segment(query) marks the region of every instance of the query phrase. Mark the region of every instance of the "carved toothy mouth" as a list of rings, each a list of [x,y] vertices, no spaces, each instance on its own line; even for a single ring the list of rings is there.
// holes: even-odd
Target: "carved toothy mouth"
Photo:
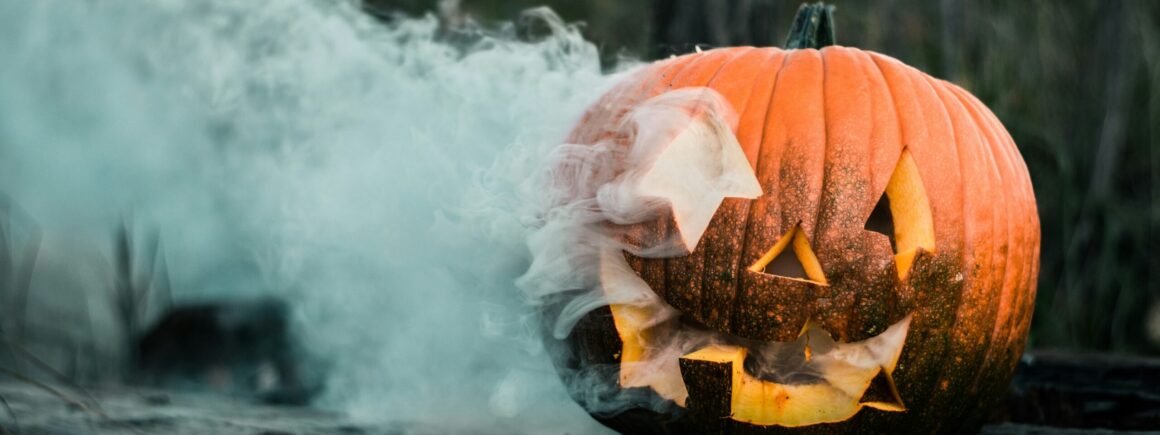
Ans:
[[[855,343],[835,343],[824,330],[812,323],[807,324],[798,340],[786,343],[766,343],[776,348],[776,360],[756,363],[747,347],[713,345],[682,356],[680,366],[687,393],[686,406],[700,412],[759,425],[800,426],[847,420],[865,406],[887,411],[904,411],[905,407],[894,384],[892,374],[902,350],[911,317],[907,316],[877,336]],[[702,377],[695,386],[685,379],[692,376]],[[727,410],[722,401],[711,399],[727,397],[729,406]]]
[[[759,342],[741,339],[722,332],[706,331],[691,340],[687,335],[661,331],[680,323],[664,320],[673,318],[673,312],[630,267],[619,252],[608,249],[601,258],[601,284],[610,300],[615,326],[623,344],[620,360],[620,383],[622,387],[649,387],[661,396],[696,412],[758,425],[801,426],[847,420],[865,407],[888,411],[904,411],[905,407],[894,385],[892,376],[904,345],[911,320],[908,316],[890,326],[882,333],[858,342],[838,343],[815,322],[804,325],[797,339],[789,342]]]

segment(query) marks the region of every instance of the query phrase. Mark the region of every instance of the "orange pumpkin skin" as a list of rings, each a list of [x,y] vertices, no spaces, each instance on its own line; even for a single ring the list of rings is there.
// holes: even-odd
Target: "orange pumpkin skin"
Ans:
[[[637,72],[604,96],[584,116],[567,141],[587,145],[611,138],[622,117],[633,107],[658,94],[685,87],[707,87],[719,93],[739,115],[733,131],[765,194],[753,200],[725,198],[693,253],[682,257],[647,259],[625,254],[632,268],[666,302],[688,318],[712,330],[751,340],[792,341],[809,319],[817,322],[840,343],[868,339],[908,314],[913,316],[893,377],[906,410],[898,413],[864,408],[848,420],[795,427],[750,424],[675,407],[673,413],[638,410],[596,416],[611,428],[632,433],[881,433],[974,431],[998,398],[1002,397],[1026,342],[1036,287],[1040,240],[1037,212],[1029,175],[1013,141],[994,115],[968,92],[878,53],[831,45],[822,49],[724,48],[660,61]],[[904,273],[896,272],[890,240],[863,228],[902,158],[905,149],[912,159],[929,203],[934,249],[921,249]],[[619,368],[623,346],[607,306],[583,317],[566,342],[573,356],[565,366]],[[799,224],[829,284],[773,279],[746,269]],[[686,379],[690,410],[713,401],[728,401]],[[633,388],[634,393],[654,395],[648,388]],[[610,388],[624,388],[609,375]]]

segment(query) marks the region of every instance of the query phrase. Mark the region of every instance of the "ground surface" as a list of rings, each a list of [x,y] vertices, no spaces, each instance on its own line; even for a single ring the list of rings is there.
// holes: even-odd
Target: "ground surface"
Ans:
[[[177,434],[364,434],[441,433],[433,429],[425,431],[401,426],[379,427],[361,427],[353,425],[340,415],[303,408],[263,406],[237,399],[197,394],[178,394],[142,389],[95,389],[89,391],[100,404],[98,409],[87,409],[66,402],[39,388],[22,383],[4,382],[0,384],[0,393],[8,402],[13,412],[0,408],[0,426],[13,434],[121,434],[126,433]],[[83,397],[70,391],[68,396],[76,398]]]
[[[270,435],[293,434],[432,434],[458,433],[465,430],[421,424],[397,423],[377,425],[353,422],[342,415],[305,408],[267,406],[240,399],[201,394],[164,392],[138,388],[91,389],[88,393],[62,386],[52,386],[68,398],[64,400],[43,388],[20,382],[2,380],[0,386],[0,434],[113,434],[134,433],[157,434],[205,434],[209,433]],[[1056,353],[1038,353],[1024,357],[1005,406],[996,412],[995,422],[983,428],[982,433],[996,435],[1037,434],[1123,434],[1160,433],[1160,360]]]

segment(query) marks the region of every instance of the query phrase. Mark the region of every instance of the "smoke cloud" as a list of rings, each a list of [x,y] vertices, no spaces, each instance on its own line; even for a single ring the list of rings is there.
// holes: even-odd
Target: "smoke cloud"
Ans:
[[[554,186],[541,197],[543,221],[528,239],[534,260],[527,273],[517,281],[532,301],[551,301],[554,295],[566,301],[556,316],[547,318],[553,338],[564,340],[584,315],[601,306],[612,305],[625,345],[623,363],[615,368],[586,367],[566,375],[570,389],[591,412],[610,415],[629,407],[644,407],[663,412],[670,405],[663,398],[683,404],[687,394],[677,366],[679,356],[715,340],[712,334],[680,327],[680,313],[668,305],[629,266],[622,251],[649,259],[690,255],[725,197],[757,198],[763,192],[733,133],[738,117],[719,93],[707,88],[686,88],[661,94],[634,105],[617,123],[580,126],[602,140],[592,144],[566,144],[557,149],[544,184]],[[660,394],[656,400],[643,399],[632,391],[604,391],[609,383],[629,387],[651,387]],[[630,344],[638,334],[626,337],[624,331],[646,332],[649,340]],[[600,369],[619,370],[619,377],[610,383]],[[633,345],[643,350],[638,353],[628,349]]]
[[[604,430],[570,400],[541,344],[534,302],[553,285],[591,289],[592,282],[557,281],[567,264],[532,264],[532,252],[564,245],[543,229],[543,171],[556,165],[560,142],[586,107],[621,77],[601,73],[596,49],[545,9],[527,13],[551,31],[533,42],[518,41],[512,26],[449,37],[433,17],[376,22],[347,1],[110,1],[0,1],[0,188],[7,204],[25,211],[45,240],[33,276],[27,330],[38,329],[37,317],[65,314],[76,320],[64,333],[92,343],[94,357],[113,357],[122,345],[109,314],[113,231],[125,222],[159,232],[176,301],[274,296],[288,300],[304,345],[331,361],[322,405],[368,421],[412,422],[421,427],[507,433],[598,433]],[[599,199],[617,222],[634,221],[636,212],[616,192],[603,190]],[[573,309],[577,313],[606,301],[592,299]],[[523,274],[523,292],[513,284]]]

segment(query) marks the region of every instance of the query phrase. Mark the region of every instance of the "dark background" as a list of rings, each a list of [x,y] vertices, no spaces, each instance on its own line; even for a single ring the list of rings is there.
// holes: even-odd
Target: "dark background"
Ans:
[[[1016,1],[978,1],[950,0],[911,2],[891,1],[834,2],[838,44],[886,53],[934,76],[953,81],[978,96],[997,114],[1018,144],[1034,181],[1042,228],[1041,270],[1030,345],[1037,349],[1110,350],[1119,353],[1160,354],[1160,236],[1160,45],[1160,2],[1144,0]],[[586,37],[599,47],[605,68],[613,68],[623,58],[649,60],[711,47],[736,45],[781,46],[799,2],[764,0],[505,0],[366,0],[365,7],[378,16],[437,14],[446,24],[471,19],[483,24],[517,20],[522,9],[547,4],[566,21],[580,23]]]

